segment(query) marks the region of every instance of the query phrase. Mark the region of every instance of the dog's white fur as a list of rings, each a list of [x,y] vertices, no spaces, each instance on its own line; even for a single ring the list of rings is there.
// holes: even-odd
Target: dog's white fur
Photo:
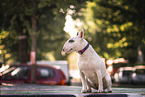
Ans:
[[[82,84],[82,88],[81,92],[91,92],[91,88],[97,89],[98,92],[103,92],[103,90],[107,89],[107,92],[112,92],[111,85],[112,85],[110,76],[107,71],[106,68],[105,64],[104,62],[94,50],[90,44],[88,48],[82,55],[80,53],[78,56],[78,66],[80,73]],[[75,51],[77,52],[81,50],[86,46],[88,42],[84,39],[84,33],[83,29],[79,32],[78,36],[73,37],[69,39],[68,40],[65,44],[64,43],[63,50],[67,53],[69,53]]]

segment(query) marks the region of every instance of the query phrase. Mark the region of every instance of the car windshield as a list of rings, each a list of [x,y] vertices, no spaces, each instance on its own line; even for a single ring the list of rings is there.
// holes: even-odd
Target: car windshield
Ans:
[[[133,71],[123,71],[123,75],[126,76],[127,76],[131,75]]]
[[[3,73],[4,77],[4,79],[27,79],[29,74],[29,68],[27,67],[22,67],[24,66],[20,67],[12,67]]]
[[[135,73],[136,72],[138,74],[145,74],[145,69],[136,69]]]
[[[12,67],[2,72],[3,75],[9,73],[13,71],[16,67]]]

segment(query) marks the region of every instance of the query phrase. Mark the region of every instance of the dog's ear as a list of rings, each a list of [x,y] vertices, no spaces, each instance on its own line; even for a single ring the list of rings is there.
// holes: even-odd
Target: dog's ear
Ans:
[[[82,29],[78,34],[79,37],[83,39],[84,37],[84,30]]]

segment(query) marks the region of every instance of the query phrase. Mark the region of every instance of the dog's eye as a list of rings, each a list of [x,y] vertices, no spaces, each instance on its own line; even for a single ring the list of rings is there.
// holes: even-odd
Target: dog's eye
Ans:
[[[74,42],[74,40],[69,40],[70,43]]]

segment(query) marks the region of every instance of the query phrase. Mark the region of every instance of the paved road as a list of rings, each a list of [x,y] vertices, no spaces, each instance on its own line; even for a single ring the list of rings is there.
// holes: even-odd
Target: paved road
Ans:
[[[1,92],[0,90],[1,94],[0,97],[25,97],[23,96],[28,97],[26,96],[33,97],[66,97],[64,96],[69,97],[105,97],[103,96],[108,97],[117,97],[115,96],[122,97],[145,97],[145,88],[121,88],[113,87],[112,90],[113,88],[113,93],[96,93],[94,89],[93,92],[94,93],[83,93],[79,92],[81,91],[81,86],[56,86],[44,85],[28,84],[23,84],[19,85],[11,85],[7,86],[3,85],[0,86],[1,90]]]

